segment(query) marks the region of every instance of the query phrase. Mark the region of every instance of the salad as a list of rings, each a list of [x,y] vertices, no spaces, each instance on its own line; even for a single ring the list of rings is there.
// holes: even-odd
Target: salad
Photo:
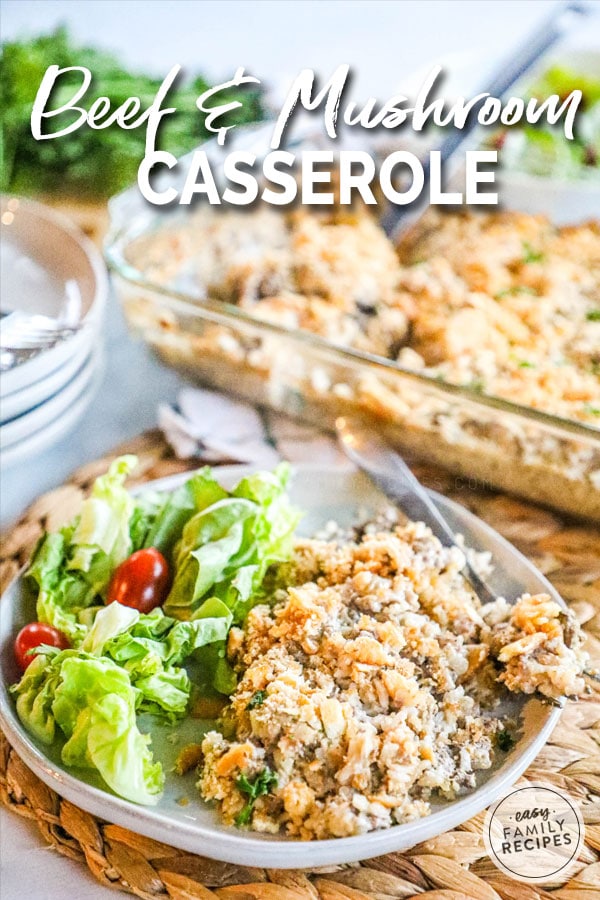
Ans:
[[[237,679],[225,657],[225,642],[232,625],[241,622],[259,597],[268,567],[290,557],[293,533],[299,517],[286,496],[289,467],[283,463],[272,473],[264,472],[244,477],[230,493],[220,486],[209,467],[202,469],[174,492],[148,492],[133,498],[123,483],[138,461],[132,455],[118,458],[98,480],[76,519],[58,532],[44,535],[37,547],[25,576],[36,591],[36,621],[25,626],[15,638],[15,658],[24,675],[12,688],[19,717],[30,733],[47,746],[60,739],[62,760],[67,766],[93,768],[117,795],[141,804],[155,804],[160,798],[165,778],[162,764],[153,757],[150,735],[139,731],[138,714],[147,713],[173,724],[186,715],[192,694],[210,697],[231,694]],[[200,674],[193,684],[185,665],[192,660]]]
[[[555,94],[565,97],[575,90],[582,90],[582,100],[577,116],[577,127],[574,140],[568,140],[560,128],[545,124],[537,126],[530,125],[510,127],[495,133],[491,140],[492,146],[500,150],[500,160],[505,168],[522,171],[535,176],[571,179],[591,178],[600,180],[600,78],[586,76],[565,66],[553,65],[526,91],[526,99],[533,97],[543,98]]]

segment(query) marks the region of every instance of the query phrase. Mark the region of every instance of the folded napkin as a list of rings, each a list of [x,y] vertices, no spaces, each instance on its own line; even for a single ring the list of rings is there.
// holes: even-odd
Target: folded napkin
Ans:
[[[222,394],[202,388],[184,388],[178,395],[176,406],[161,404],[158,413],[158,424],[178,458],[185,459],[196,458],[200,461],[251,463],[269,468],[282,458],[295,463],[314,462],[329,464],[347,463],[346,457],[342,454],[333,438],[319,429],[294,421],[283,415],[264,410],[258,410],[247,404]]]

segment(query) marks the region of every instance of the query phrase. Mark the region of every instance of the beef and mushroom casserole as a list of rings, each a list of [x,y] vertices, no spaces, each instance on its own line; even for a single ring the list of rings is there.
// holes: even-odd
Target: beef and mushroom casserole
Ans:
[[[478,771],[490,768],[497,756],[510,747],[517,725],[503,717],[499,705],[507,690],[553,698],[583,691],[581,637],[569,614],[547,595],[521,596],[512,607],[504,599],[482,606],[461,573],[465,557],[459,548],[444,548],[422,523],[397,524],[388,518],[345,538],[297,541],[293,559],[278,571],[270,602],[253,607],[242,627],[231,629],[227,654],[240,679],[220,722],[220,729],[209,732],[203,740],[199,787],[204,799],[217,801],[225,822],[306,839],[351,836],[426,816],[435,797],[453,798],[475,786]],[[478,561],[480,568],[490,563],[483,554]]]
[[[395,249],[372,216],[364,211],[286,214],[265,209],[249,213],[203,210],[179,225],[135,239],[126,247],[127,260],[152,283],[167,285],[197,298],[184,309],[163,302],[162,297],[123,282],[127,315],[166,360],[223,390],[326,424],[345,412],[363,411],[383,422],[403,448],[461,474],[577,514],[600,519],[600,226],[595,222],[558,230],[542,217],[513,213],[462,214],[429,212]]]

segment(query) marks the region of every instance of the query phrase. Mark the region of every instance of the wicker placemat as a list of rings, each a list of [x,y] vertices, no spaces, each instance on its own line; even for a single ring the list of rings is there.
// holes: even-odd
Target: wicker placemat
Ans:
[[[569,703],[551,739],[526,774],[530,780],[543,781],[569,792],[581,805],[586,825],[586,839],[576,866],[564,878],[542,888],[507,879],[493,865],[486,854],[482,837],[483,814],[405,853],[392,854],[352,866],[300,871],[267,870],[220,863],[164,845],[93,817],[57,795],[32,774],[0,734],[0,792],[4,804],[37,823],[45,839],[62,854],[86,863],[99,882],[151,900],[162,897],[190,900],[220,897],[224,900],[396,900],[418,896],[424,900],[538,900],[592,900],[600,894],[600,685],[591,681],[589,696],[577,703]],[[588,634],[587,648],[595,665],[600,665],[600,529],[567,523],[554,514],[504,496],[483,492],[435,469],[418,469],[421,479],[472,509],[516,545],[545,572],[578,615]],[[4,539],[0,561],[0,583],[2,590],[27,559],[43,528],[57,528],[74,514],[94,478],[103,471],[114,454],[133,451],[141,459],[136,481],[146,481],[193,467],[174,459],[159,432],[150,432],[75,472],[69,483],[39,498]]]

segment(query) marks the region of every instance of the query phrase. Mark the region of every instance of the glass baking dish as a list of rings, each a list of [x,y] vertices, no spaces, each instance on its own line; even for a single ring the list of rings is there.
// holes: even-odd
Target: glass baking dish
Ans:
[[[339,415],[357,413],[371,417],[404,453],[444,467],[462,478],[500,489],[578,516],[600,521],[600,429],[474,392],[471,388],[442,383],[429,375],[404,369],[396,362],[361,351],[337,346],[314,334],[259,320],[235,306],[203,295],[189,273],[195,241],[169,241],[174,229],[183,234],[193,212],[190,207],[157,210],[145,202],[135,187],[110,202],[111,225],[105,248],[116,291],[128,322],[165,363],[201,383],[329,428]],[[261,127],[246,129],[235,149],[255,147],[262,142]],[[130,248],[144,242],[143,264],[138,262]]]

